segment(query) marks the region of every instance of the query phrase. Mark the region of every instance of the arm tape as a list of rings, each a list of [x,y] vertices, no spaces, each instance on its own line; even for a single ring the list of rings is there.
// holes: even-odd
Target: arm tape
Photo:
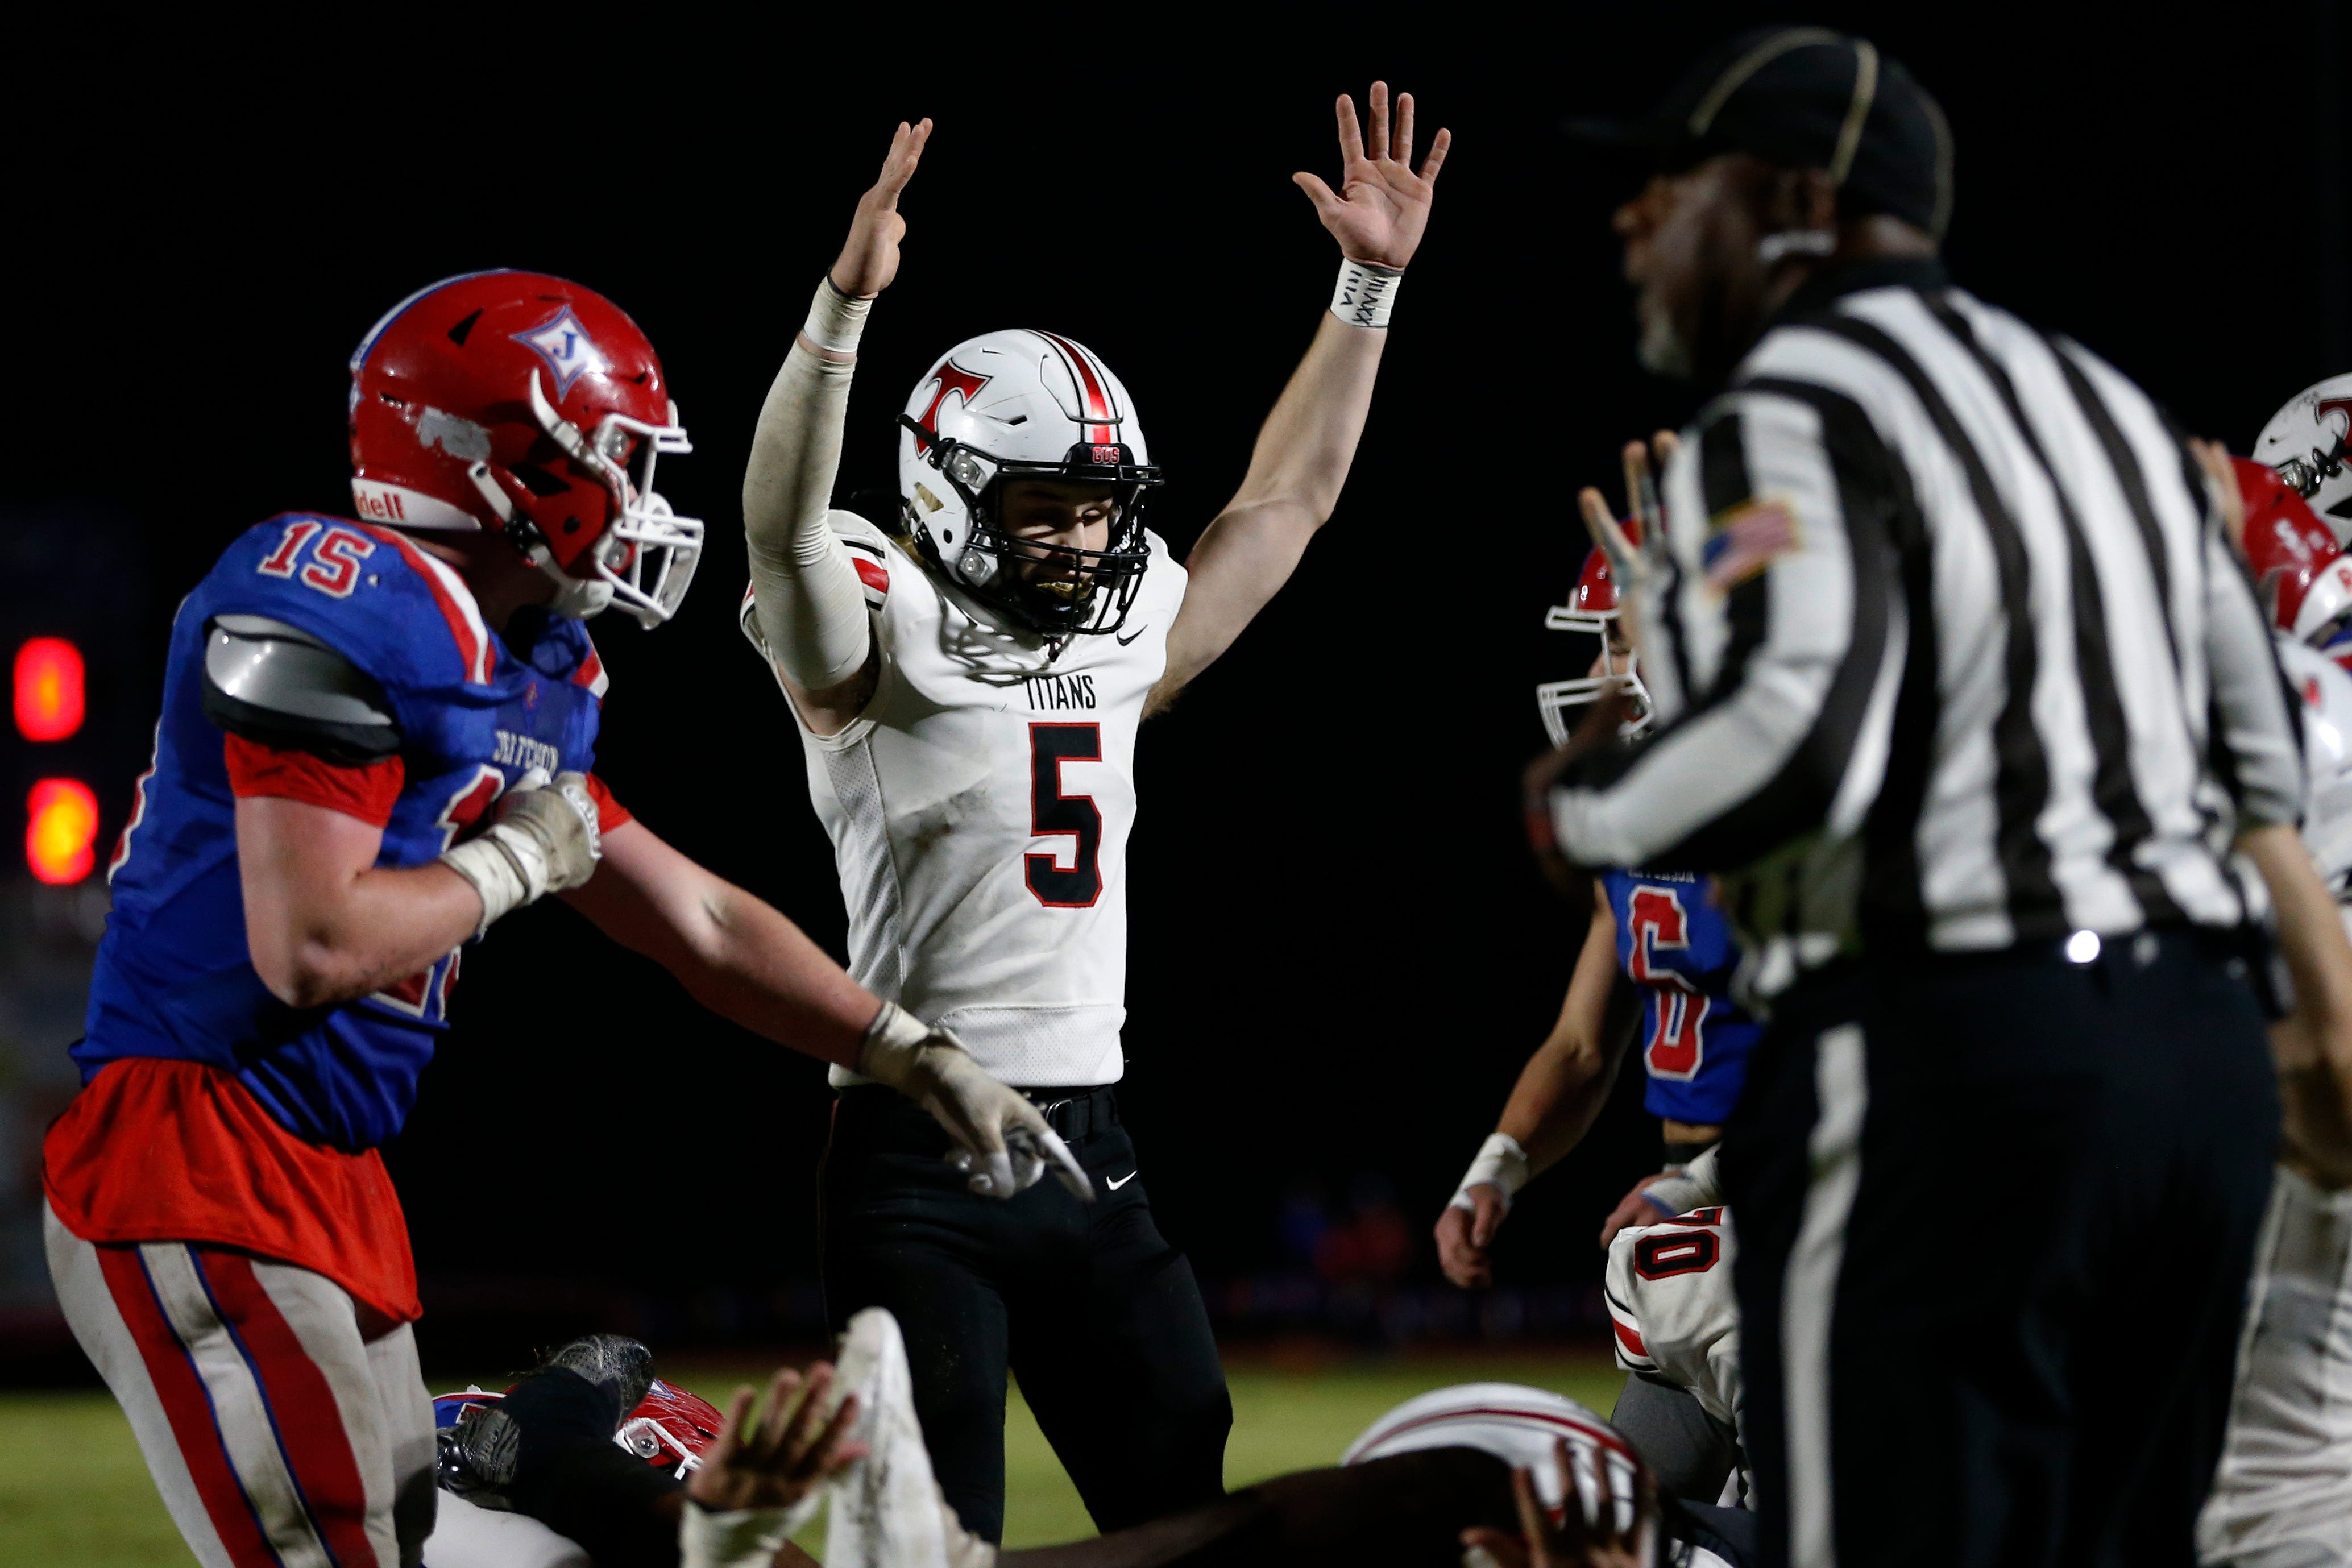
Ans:
[[[1523,1147],[1509,1135],[1497,1131],[1488,1136],[1460,1183],[1449,1206],[1475,1212],[1475,1203],[1468,1194],[1468,1188],[1479,1184],[1490,1185],[1499,1191],[1504,1212],[1507,1213],[1517,1191],[1530,1179],[1528,1158]]]
[[[1710,1147],[1675,1174],[1669,1175],[1643,1189],[1641,1196],[1668,1217],[1722,1203],[1717,1172],[1719,1143]]]
[[[828,504],[837,468],[855,356],[842,344],[855,345],[863,318],[827,279],[821,283],[805,327],[788,353],[761,412],[744,480],[744,521],[757,621],[777,672],[805,691],[824,690],[845,683],[865,667],[872,635],[863,589],[846,548],[827,522]]]

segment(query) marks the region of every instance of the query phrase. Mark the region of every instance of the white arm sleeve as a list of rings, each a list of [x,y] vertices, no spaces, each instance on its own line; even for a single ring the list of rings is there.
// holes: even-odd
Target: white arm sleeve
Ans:
[[[804,690],[823,690],[848,681],[866,662],[871,637],[866,601],[847,550],[827,524],[828,500],[835,481],[857,342],[871,301],[845,296],[826,278],[821,282],[808,317],[766,398],[756,427],[743,489],[744,523],[758,626],[778,672]]]

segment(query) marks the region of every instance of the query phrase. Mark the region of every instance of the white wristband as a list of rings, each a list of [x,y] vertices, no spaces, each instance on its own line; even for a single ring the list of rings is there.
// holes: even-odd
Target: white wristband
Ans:
[[[1699,1208],[1722,1203],[1717,1174],[1717,1144],[1710,1147],[1675,1173],[1643,1189],[1642,1197],[1668,1218]]]
[[[1349,325],[1384,330],[1389,323],[1393,300],[1402,276],[1402,270],[1355,261],[1344,257],[1329,310],[1332,314]]]
[[[679,1538],[681,1568],[768,1568],[782,1545],[813,1519],[824,1496],[824,1488],[813,1488],[809,1495],[790,1508],[709,1510],[688,1498],[681,1514]]]
[[[853,361],[873,300],[847,295],[832,283],[829,274],[821,279],[800,336],[821,358],[838,363]]]
[[[478,941],[496,921],[515,909],[534,901],[545,889],[545,866],[523,834],[498,825],[478,837],[446,851],[438,858],[474,887],[483,903],[483,916],[475,934]]]
[[[1522,1146],[1508,1135],[1496,1131],[1485,1141],[1450,1202],[1449,1206],[1475,1212],[1475,1201],[1467,1194],[1470,1187],[1480,1184],[1491,1185],[1500,1193],[1503,1212],[1507,1213],[1516,1192],[1529,1179],[1528,1159]]]

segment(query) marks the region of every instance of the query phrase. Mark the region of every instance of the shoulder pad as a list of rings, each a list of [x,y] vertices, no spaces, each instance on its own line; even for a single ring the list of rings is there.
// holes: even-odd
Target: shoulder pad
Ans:
[[[378,683],[328,644],[282,621],[253,615],[221,615],[205,627],[203,703],[205,714],[225,730],[265,744],[310,752],[331,761],[364,764],[396,753],[402,738],[388,701]]]

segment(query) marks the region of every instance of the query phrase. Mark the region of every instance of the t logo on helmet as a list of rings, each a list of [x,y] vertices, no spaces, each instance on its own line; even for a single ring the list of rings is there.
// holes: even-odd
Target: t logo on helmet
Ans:
[[[936,431],[937,415],[950,393],[960,395],[968,410],[972,399],[993,378],[990,375],[974,374],[957,365],[950,360],[944,360],[933,374],[940,385],[918,422],[925,429]],[[915,437],[918,452],[927,450],[930,442],[919,431]]]

